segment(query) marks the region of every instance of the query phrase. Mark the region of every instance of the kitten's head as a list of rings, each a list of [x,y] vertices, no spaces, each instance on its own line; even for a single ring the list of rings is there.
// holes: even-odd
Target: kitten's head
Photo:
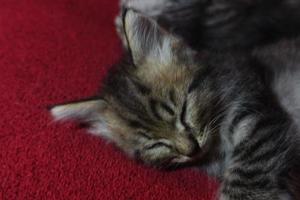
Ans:
[[[176,164],[192,162],[201,157],[209,145],[212,137],[210,122],[212,112],[210,106],[213,102],[213,93],[208,89],[210,84],[204,81],[199,84],[196,74],[203,73],[208,69],[194,62],[196,54],[180,40],[159,27],[155,22],[132,11],[128,11],[124,17],[124,28],[127,39],[130,57],[130,62],[116,67],[113,72],[109,73],[100,98],[91,100],[55,106],[51,111],[56,120],[74,119],[87,123],[91,126],[91,132],[104,137],[113,142],[128,154],[148,164],[162,167]]]

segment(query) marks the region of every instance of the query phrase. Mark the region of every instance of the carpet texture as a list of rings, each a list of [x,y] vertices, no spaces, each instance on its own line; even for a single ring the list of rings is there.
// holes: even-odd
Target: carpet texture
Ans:
[[[46,109],[47,105],[79,99],[93,95],[99,87],[108,69],[120,56],[121,52],[120,43],[114,30],[113,19],[118,10],[117,0],[1,0],[0,5],[0,112],[0,199],[11,200],[18,199],[22,200],[31,199],[81,199],[149,200],[169,199],[188,200],[212,200],[216,194],[217,183],[199,171],[188,169],[172,172],[163,172],[145,167],[127,158],[111,144],[107,144],[104,140],[87,134],[85,130],[72,123],[57,124],[53,122]]]

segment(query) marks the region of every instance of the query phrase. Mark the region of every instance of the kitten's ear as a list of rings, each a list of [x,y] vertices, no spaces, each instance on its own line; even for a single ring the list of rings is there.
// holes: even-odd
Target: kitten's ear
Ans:
[[[165,63],[170,61],[172,57],[172,45],[176,40],[173,36],[166,31],[161,28],[155,21],[140,14],[132,10],[128,10],[123,12],[123,22],[124,30],[128,45],[127,44],[128,48],[131,53],[134,62],[137,66],[143,62],[153,59],[156,61],[164,62]]]
[[[94,100],[88,100],[75,102],[64,104],[54,106],[50,109],[51,113],[55,120],[77,120],[85,122],[96,120],[97,117],[104,111],[107,106],[107,104],[104,100],[98,99]]]
[[[93,100],[88,100],[58,105],[51,107],[50,111],[55,120],[58,121],[74,120],[88,124],[90,127],[90,132],[95,135],[99,135],[109,139],[113,140],[113,136],[111,130],[109,129],[106,115],[110,110],[108,104],[105,100],[99,99]]]

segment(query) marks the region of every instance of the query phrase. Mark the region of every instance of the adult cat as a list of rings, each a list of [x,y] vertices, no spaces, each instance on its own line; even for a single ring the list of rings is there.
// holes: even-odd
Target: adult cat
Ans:
[[[166,28],[182,37],[189,45],[197,49],[210,48],[217,50],[228,50],[229,48],[241,50],[247,50],[260,45],[271,43],[283,38],[291,38],[300,34],[300,0],[175,0],[120,0],[121,9],[128,8],[136,10],[156,20]],[[122,31],[122,24],[120,15],[116,20],[118,29],[121,34]]]

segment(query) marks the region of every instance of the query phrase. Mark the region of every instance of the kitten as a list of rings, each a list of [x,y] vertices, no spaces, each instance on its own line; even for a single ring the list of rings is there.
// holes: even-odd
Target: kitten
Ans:
[[[220,50],[231,48],[238,49],[247,49],[276,41],[284,37],[290,38],[300,34],[300,0],[175,0],[120,0],[121,8],[130,8],[138,11],[157,20],[160,24],[184,38],[188,44],[196,49],[210,48]],[[119,16],[116,21],[119,32],[122,36],[122,25],[120,18]]]
[[[226,53],[203,52],[199,54],[186,45],[181,39],[163,29],[154,21],[130,10],[124,15],[123,24],[129,55],[127,61],[118,65],[109,73],[100,96],[92,100],[54,106],[50,111],[56,120],[66,120],[73,119],[90,124],[90,132],[108,139],[113,142],[131,157],[140,160],[149,165],[160,167],[166,167],[187,164],[201,165],[205,169],[222,180],[219,200],[286,200],[291,198],[288,173],[296,169],[293,161],[297,158],[297,149],[299,137],[298,129],[293,118],[299,112],[289,109],[289,105],[296,106],[300,102],[296,93],[297,88],[290,79],[287,91],[281,89],[286,77],[295,78],[296,68],[300,54],[299,47],[299,40],[267,47],[250,55]],[[285,66],[285,73],[281,74],[279,70],[270,70],[264,65],[272,65]],[[285,50],[281,52],[281,45],[285,45]],[[282,58],[276,57],[279,52]],[[292,100],[288,100],[290,95]]]

